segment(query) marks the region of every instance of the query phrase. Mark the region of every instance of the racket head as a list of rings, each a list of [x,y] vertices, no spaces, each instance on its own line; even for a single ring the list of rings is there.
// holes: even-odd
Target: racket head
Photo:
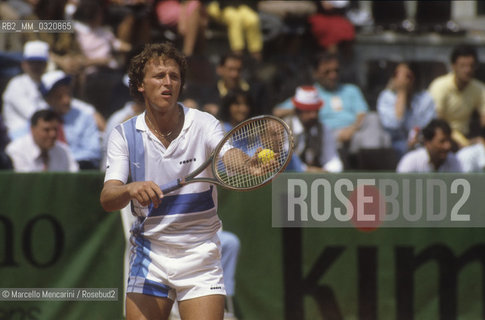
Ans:
[[[290,128],[283,120],[277,117],[269,115],[263,115],[248,119],[240,123],[227,133],[214,152],[212,164],[212,170],[215,178],[220,186],[233,190],[246,191],[261,187],[268,183],[286,168],[291,158],[294,146],[293,136]],[[259,168],[265,173],[260,175],[256,175],[228,170],[226,164],[233,160],[225,158],[223,163],[222,158],[226,151],[235,148],[242,150],[251,160],[251,165]],[[267,158],[263,159],[257,155],[263,150],[271,155]]]

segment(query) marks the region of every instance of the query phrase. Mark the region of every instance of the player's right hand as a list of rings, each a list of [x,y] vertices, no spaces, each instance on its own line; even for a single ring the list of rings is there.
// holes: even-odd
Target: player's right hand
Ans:
[[[148,206],[151,202],[155,208],[158,208],[163,198],[163,194],[160,188],[157,184],[152,181],[142,181],[138,182],[133,182],[129,184],[129,192],[131,199],[137,200],[143,207]]]

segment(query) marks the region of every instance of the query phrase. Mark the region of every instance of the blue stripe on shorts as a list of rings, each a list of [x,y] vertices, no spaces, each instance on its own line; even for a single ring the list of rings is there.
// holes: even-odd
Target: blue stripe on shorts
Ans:
[[[149,241],[143,237],[137,236],[135,239],[135,254],[133,262],[131,264],[130,272],[130,276],[136,276],[145,277],[148,273],[148,268],[151,262],[150,253],[150,249],[151,245]]]
[[[170,287],[152,280],[146,279],[145,280],[142,293],[145,294],[160,297],[167,298]]]
[[[151,264],[150,252],[151,244],[149,240],[139,236],[135,238],[135,252],[133,261],[130,268],[130,274],[131,280],[128,282],[131,282],[133,286],[138,286],[137,283],[143,288],[141,293],[154,296],[160,297],[167,298],[169,293],[170,287],[152,280],[146,279],[148,272],[149,265]]]

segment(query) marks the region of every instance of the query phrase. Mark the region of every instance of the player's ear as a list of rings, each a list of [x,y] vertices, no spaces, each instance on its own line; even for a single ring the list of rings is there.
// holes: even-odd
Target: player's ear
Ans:
[[[138,87],[137,91],[140,92],[144,92],[144,86],[142,82]]]

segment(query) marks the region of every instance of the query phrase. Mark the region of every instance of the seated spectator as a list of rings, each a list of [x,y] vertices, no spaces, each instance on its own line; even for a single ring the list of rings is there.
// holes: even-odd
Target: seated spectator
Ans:
[[[227,133],[229,131],[238,124],[245,120],[249,118],[250,114],[251,114],[252,104],[251,98],[247,91],[237,89],[229,91],[227,95],[222,98],[220,118],[223,123],[224,128]]]
[[[259,16],[256,10],[250,6],[250,2],[237,0],[229,1],[211,1],[207,7],[207,11],[210,18],[219,23],[227,26],[227,31],[229,43],[232,52],[242,55],[245,47],[256,61],[262,61],[263,39],[260,24]]]
[[[8,130],[9,137],[14,140],[26,132],[29,125],[32,114],[36,111],[47,107],[38,88],[42,76],[46,69],[49,58],[49,48],[48,44],[42,41],[31,41],[24,44],[23,57],[21,64],[23,73],[12,78],[8,83],[3,94],[3,106],[2,113],[5,124]]]
[[[343,165],[339,157],[336,146],[335,138],[331,131],[322,123],[318,119],[318,113],[320,109],[324,104],[322,99],[318,95],[317,90],[311,86],[301,86],[296,89],[295,95],[291,100],[295,109],[295,114],[284,119],[292,130],[295,140],[294,156],[298,156],[303,164],[303,170],[309,172],[341,172],[343,169]]]
[[[464,172],[485,172],[485,128],[482,128],[480,132],[480,136],[476,138],[476,142],[468,146],[464,147],[457,152],[457,156],[460,162]]]
[[[77,172],[79,168],[68,146],[64,143],[58,140],[58,128],[62,121],[60,117],[55,111],[48,109],[44,109],[35,112],[31,118],[31,128],[30,133],[12,142],[7,146],[6,151],[9,156],[12,160],[14,169],[17,172],[63,171]]]
[[[221,100],[232,90],[241,90],[249,93],[251,100],[253,103],[251,115],[269,113],[269,110],[266,110],[267,99],[263,84],[255,82],[250,83],[244,79],[242,75],[244,66],[243,59],[241,56],[233,53],[229,53],[222,56],[216,70],[216,72],[219,78],[215,84],[209,89],[204,91],[203,96],[199,99],[202,103],[202,109],[216,116],[220,116]]]
[[[193,55],[198,43],[201,48],[205,38],[205,29],[207,25],[207,15],[204,7],[199,0],[188,1],[170,0],[160,0],[155,4],[158,21],[161,25],[176,31],[177,34],[183,37],[182,51],[185,56],[189,57]]]
[[[83,0],[79,4],[73,16],[74,21],[73,23],[76,39],[83,55],[85,58],[83,71],[79,77],[79,97],[96,107],[96,108],[105,118],[109,116],[109,95],[112,89],[123,75],[121,68],[124,62],[125,56],[131,49],[131,45],[115,37],[114,33],[104,22],[104,12],[101,6],[100,2],[92,0]]]
[[[451,128],[447,122],[441,119],[433,119],[422,131],[423,142],[424,146],[415,150],[410,151],[403,156],[397,166],[397,172],[404,173],[447,172],[463,172],[462,167],[458,159],[451,150],[452,146],[451,137]]]
[[[104,16],[102,8],[98,1],[90,0],[86,0],[80,2],[73,16],[74,22],[74,29],[77,40],[83,53],[86,58],[85,65],[87,68],[86,73],[91,73],[95,71],[100,67],[115,69],[119,68],[120,64],[115,57],[114,53],[118,51],[121,52],[127,52],[131,50],[131,45],[121,40],[116,38],[112,31],[103,23]]]
[[[22,34],[30,40],[41,40],[49,43],[50,55],[50,62],[55,68],[48,67],[49,70],[59,68],[70,75],[75,76],[81,73],[84,67],[85,59],[81,52],[73,32],[42,33],[33,32]],[[35,19],[42,20],[71,20],[71,16],[68,15],[69,10],[75,6],[74,2],[78,3],[78,0],[38,0],[29,2],[36,4],[34,10],[36,15]]]
[[[310,26],[310,30],[320,47],[330,52],[337,52],[339,44],[346,42],[352,42],[355,38],[355,28],[345,15],[345,8],[349,5],[349,1],[337,1],[327,0],[325,1],[319,1],[318,10],[316,14],[311,15],[308,19]]]
[[[434,79],[428,88],[434,100],[438,117],[448,122],[452,129],[452,138],[458,144],[458,148],[465,146],[469,144],[469,137],[470,121],[475,110],[479,113],[481,127],[485,126],[485,97],[484,84],[474,77],[478,62],[478,56],[475,48],[468,46],[458,46],[453,49],[451,56],[452,72]]]
[[[153,0],[107,0],[107,22],[112,26],[115,31],[116,37],[134,47],[141,46],[150,41],[151,38],[152,24],[151,18],[153,6]]]
[[[71,82],[71,77],[60,71],[53,71],[47,73],[42,76],[42,82],[41,91],[48,105],[55,111],[61,115],[63,121],[60,127],[59,139],[65,141],[69,146],[76,160],[79,164],[80,169],[98,169],[101,156],[101,134],[97,127],[94,116],[94,107],[72,97]]]
[[[432,98],[427,91],[416,92],[415,87],[415,80],[414,73],[407,63],[399,63],[395,69],[394,73],[387,86],[379,95],[377,102],[377,110],[382,124],[386,131],[390,133],[392,144],[399,158],[416,144],[417,133],[434,118],[436,117],[435,106]]]
[[[319,119],[333,134],[337,142],[337,147],[341,155],[341,159],[347,168],[350,166],[349,161],[349,148],[352,141],[359,131],[368,112],[368,106],[360,89],[356,86],[352,84],[340,83],[339,75],[340,63],[337,55],[330,53],[323,53],[317,57],[313,74],[315,81],[313,85],[317,90],[324,103],[325,107],[319,110]],[[273,113],[280,118],[296,113],[290,97],[275,107]],[[376,137],[368,137],[371,139]]]

